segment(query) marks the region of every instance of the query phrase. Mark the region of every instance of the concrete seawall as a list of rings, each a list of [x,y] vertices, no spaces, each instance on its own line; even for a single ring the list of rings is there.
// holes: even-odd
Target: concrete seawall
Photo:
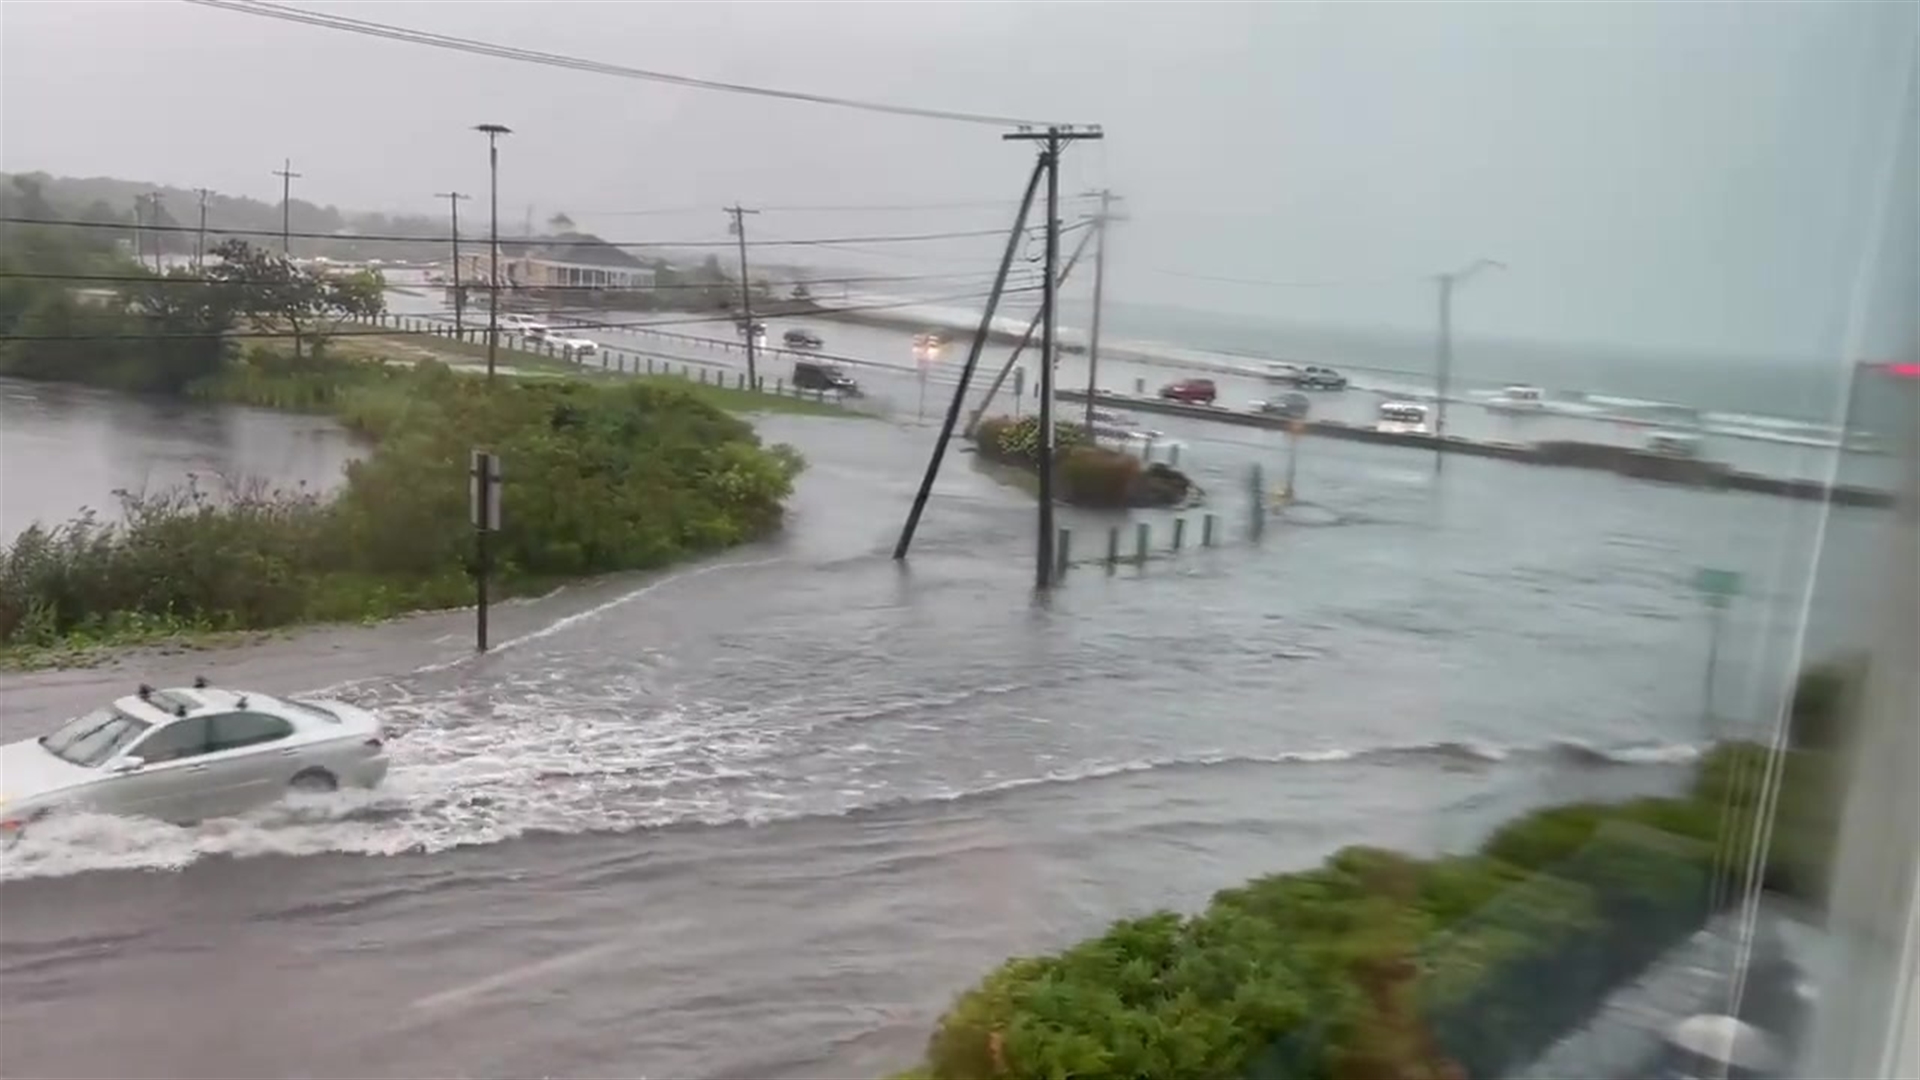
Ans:
[[[1513,461],[1526,464],[1610,471],[1627,477],[1720,490],[1732,490],[1819,501],[1830,498],[1836,505],[1886,507],[1893,505],[1892,493],[1868,488],[1840,486],[1830,488],[1813,481],[1767,476],[1733,469],[1723,464],[1699,459],[1672,457],[1630,447],[1567,440],[1530,443],[1467,440],[1453,435],[1443,439],[1427,433],[1390,431],[1335,421],[1298,420],[1303,434]],[[1283,431],[1295,422],[1282,417],[1131,395],[1099,393],[1096,400],[1135,411],[1162,414],[1236,426]],[[1086,401],[1085,393],[1061,389],[1056,395],[1064,401]]]

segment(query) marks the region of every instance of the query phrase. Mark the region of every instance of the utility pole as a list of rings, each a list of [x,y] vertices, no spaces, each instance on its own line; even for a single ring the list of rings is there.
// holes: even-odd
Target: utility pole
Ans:
[[[459,340],[464,341],[464,317],[465,295],[461,285],[458,207],[459,201],[470,199],[470,195],[454,191],[435,193],[435,197],[448,199],[450,204],[452,244],[452,283],[456,324],[456,334]]]
[[[1107,226],[1112,219],[1111,204],[1117,199],[1108,188],[1097,192],[1101,206],[1095,220],[1096,244],[1091,325],[1088,356],[1088,375],[1085,419],[1086,429],[1090,438],[1093,430],[1097,384],[1097,370],[1103,311],[1104,273]]]
[[[196,242],[195,265],[196,273],[204,270],[204,258],[208,203],[208,199],[212,192],[205,187],[196,189],[199,199],[199,212]]]
[[[1435,453],[1434,467],[1436,475],[1441,471],[1445,453],[1444,446],[1446,416],[1450,386],[1453,347],[1452,336],[1452,301],[1455,288],[1483,270],[1490,269],[1505,270],[1505,264],[1496,260],[1481,258],[1458,270],[1437,275],[1435,279],[1438,287],[1438,324],[1436,394]]]
[[[1037,161],[1030,175],[975,334],[926,470],[893,553],[894,560],[905,559],[950,442],[973,375],[990,333],[993,320],[1012,264],[1026,230],[1026,222],[1047,164],[1043,158]]]
[[[163,258],[164,244],[163,246],[164,233],[161,225],[163,193],[154,190],[146,195],[151,211],[151,219],[154,225],[153,260],[155,274],[164,273]]]
[[[281,177],[283,181],[282,215],[283,219],[283,256],[290,258],[290,185],[293,178],[301,178],[302,174],[291,171],[290,159],[284,159],[283,168],[272,173]]]
[[[145,235],[142,208],[145,200],[143,196],[136,195],[133,200],[134,232],[136,262],[144,267],[145,263]]]
[[[497,136],[512,133],[505,125],[489,124],[476,125],[474,129],[487,135],[489,151],[490,185],[490,250],[488,342],[487,359],[487,380],[490,386],[495,376],[499,332],[498,321],[500,300],[499,289],[498,151]]]
[[[1055,437],[1053,411],[1054,378],[1057,355],[1057,307],[1060,220],[1059,215],[1059,156],[1064,143],[1082,139],[1100,139],[1104,136],[1098,128],[1079,130],[1051,125],[1041,132],[1027,128],[1002,136],[1006,140],[1044,142],[1040,161],[1046,174],[1047,214],[1042,307],[1042,358],[1040,366],[1039,439],[1039,491],[1036,543],[1036,587],[1044,589],[1051,584],[1054,571],[1054,507]]]
[[[1020,340],[970,416],[964,430],[969,437],[973,434],[1026,349],[1031,344],[1045,313],[1037,310],[1027,326]],[[1062,267],[1058,276],[1059,284],[1064,285],[1094,237],[1093,230],[1083,233],[1074,250]],[[1017,417],[1022,388],[1017,380],[1014,394]]]
[[[740,268],[741,303],[745,327],[748,387],[755,388],[759,385],[756,360],[756,336],[752,308],[744,219],[745,215],[757,215],[760,211],[743,207],[737,203],[732,207],[722,209],[731,216],[730,232],[737,237]]]

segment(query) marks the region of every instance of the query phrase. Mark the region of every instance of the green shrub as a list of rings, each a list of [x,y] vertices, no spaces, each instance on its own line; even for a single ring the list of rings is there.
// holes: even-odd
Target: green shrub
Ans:
[[[471,448],[486,445],[504,460],[503,520],[493,548],[503,589],[538,587],[559,577],[652,567],[752,540],[777,528],[800,461],[788,448],[763,448],[749,425],[678,389],[654,384],[582,384],[550,380],[486,384],[430,364],[414,369],[308,360],[304,371],[248,363],[200,392],[276,405],[340,409],[349,424],[377,439],[372,456],[349,466],[345,488],[334,498],[254,486],[212,493],[193,486],[154,495],[123,493],[120,520],[110,525],[89,514],[56,528],[31,527],[0,551],[0,645],[48,645],[64,638],[104,636],[135,614],[152,624],[247,630],[317,619],[362,619],[463,602],[469,594],[468,466]]]
[[[1689,796],[1569,805],[1538,810],[1499,829],[1472,855],[1425,859],[1365,847],[1347,848],[1312,870],[1266,876],[1217,893],[1204,913],[1185,919],[1166,913],[1117,923],[1104,935],[1053,956],[1011,960],[957,1000],[935,1030],[921,1075],[932,1080],[1091,1077],[1179,1077],[1263,1080],[1449,1080],[1500,1075],[1532,1059],[1590,1016],[1607,995],[1699,927],[1711,913],[1713,874],[1726,871],[1721,845],[1753,836],[1751,800],[1736,799],[1728,772],[1761,749],[1730,747],[1709,755]],[[1766,875],[1787,879],[1800,855],[1777,834]],[[1805,796],[1792,791],[1804,762],[1790,759],[1784,800]]]

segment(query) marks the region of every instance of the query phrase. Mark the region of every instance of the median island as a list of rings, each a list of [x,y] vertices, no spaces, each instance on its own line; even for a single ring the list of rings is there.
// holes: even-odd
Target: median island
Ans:
[[[471,603],[473,542],[468,503],[469,453],[478,446],[498,454],[504,465],[502,526],[492,545],[497,595],[527,594],[587,575],[656,568],[762,538],[777,530],[802,460],[790,447],[763,446],[749,423],[724,411],[713,389],[675,379],[585,381],[550,377],[487,381],[430,359],[405,364],[256,349],[183,388],[193,398],[326,413],[371,440],[371,455],[349,466],[343,488],[329,496],[250,483],[215,492],[193,485],[154,494],[120,492],[121,512],[111,523],[90,513],[63,524],[32,526],[0,549],[0,664],[68,663],[88,647],[324,622],[357,622]]]
[[[1837,821],[1834,771],[1855,672],[1830,667],[1803,676],[1795,702],[1792,747],[1782,753],[1777,815],[1759,866],[1754,868],[1754,827],[1764,816],[1763,782],[1776,751],[1751,744],[1723,744],[1705,756],[1689,789],[1679,796],[1542,808],[1502,827],[1472,853],[1426,858],[1362,846],[1341,850],[1316,869],[1264,877],[1221,891],[1200,914],[1157,913],[1115,922],[1104,934],[1051,955],[1011,959],[960,996],[935,1027],[922,1065],[894,1080],[1056,1080],[1069,1077],[1143,1077],[1203,1080],[1460,1080],[1507,1075],[1591,1020],[1604,1001],[1741,896],[1751,868],[1768,891],[1818,901]]]
[[[1055,490],[1061,502],[1090,509],[1115,509],[1183,506],[1199,493],[1185,474],[1165,464],[1144,462],[1134,454],[1095,444],[1082,425],[1055,421]],[[978,458],[1037,475],[1040,455],[1040,426],[1037,417],[1014,418],[999,416],[982,419],[973,432]]]

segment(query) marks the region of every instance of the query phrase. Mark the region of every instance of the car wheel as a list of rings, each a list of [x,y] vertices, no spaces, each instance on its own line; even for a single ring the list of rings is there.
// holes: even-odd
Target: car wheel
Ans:
[[[289,783],[290,789],[295,792],[317,794],[329,793],[338,790],[338,779],[329,771],[319,768],[311,768],[296,774]]]

